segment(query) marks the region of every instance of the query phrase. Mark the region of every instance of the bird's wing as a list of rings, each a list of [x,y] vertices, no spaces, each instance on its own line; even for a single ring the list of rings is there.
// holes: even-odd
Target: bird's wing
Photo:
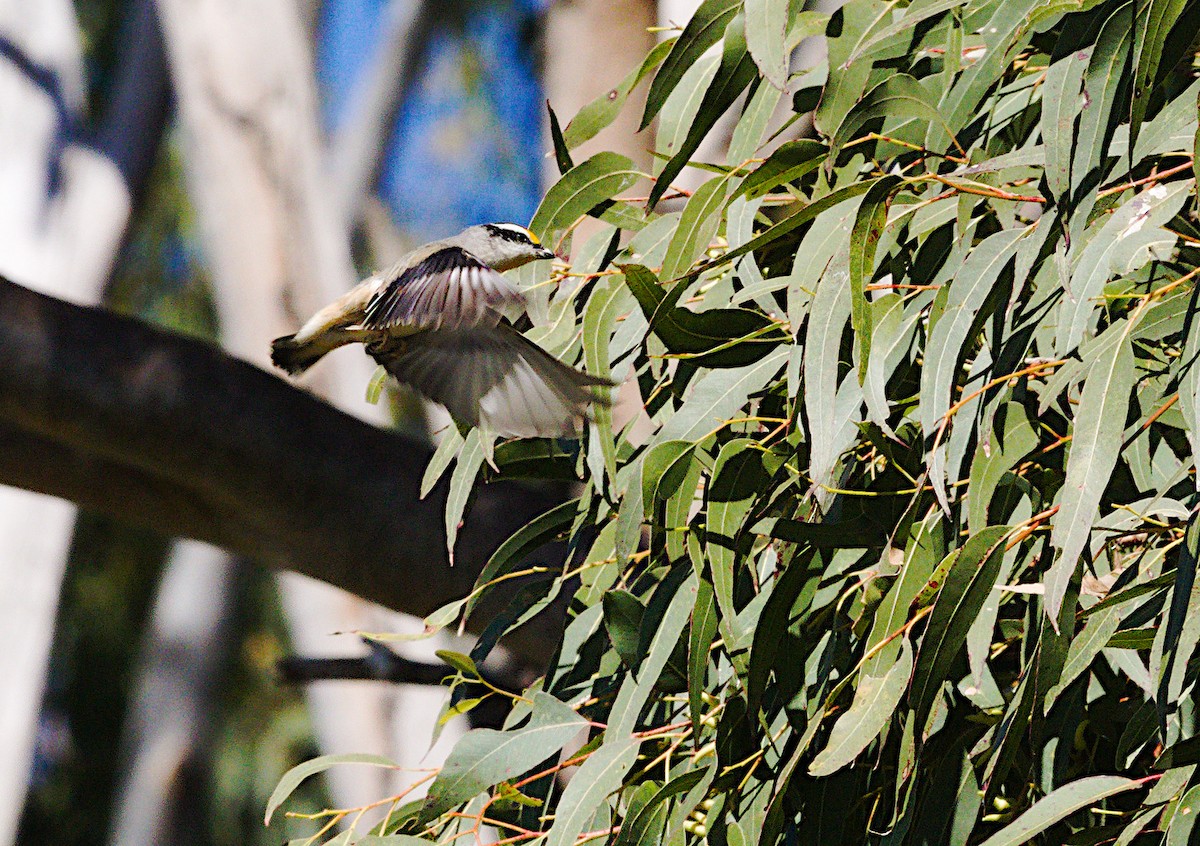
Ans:
[[[522,293],[499,273],[462,248],[449,246],[437,250],[380,285],[378,291],[367,305],[362,325],[368,329],[387,329],[398,326],[420,329],[450,328],[494,324],[500,312],[511,304],[525,302]]]
[[[541,437],[573,436],[579,432],[591,403],[608,403],[607,395],[598,394],[593,388],[613,386],[611,381],[583,373],[560,362],[504,322],[497,325],[423,332],[391,343],[367,348],[395,378],[410,385],[423,395],[447,407],[455,419],[502,436]]]

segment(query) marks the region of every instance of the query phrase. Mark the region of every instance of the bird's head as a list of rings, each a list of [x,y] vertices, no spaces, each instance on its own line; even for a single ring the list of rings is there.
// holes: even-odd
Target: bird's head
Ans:
[[[499,271],[505,271],[533,261],[554,258],[554,253],[543,246],[534,234],[524,227],[509,223],[475,225],[465,230],[455,239],[461,247],[489,266]]]

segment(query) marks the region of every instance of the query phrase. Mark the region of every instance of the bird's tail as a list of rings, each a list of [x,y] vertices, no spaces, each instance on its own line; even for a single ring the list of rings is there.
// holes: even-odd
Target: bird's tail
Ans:
[[[271,359],[274,364],[292,375],[298,375],[306,371],[331,349],[328,344],[320,343],[318,338],[305,341],[297,340],[297,335],[293,334],[277,338],[271,344]]]

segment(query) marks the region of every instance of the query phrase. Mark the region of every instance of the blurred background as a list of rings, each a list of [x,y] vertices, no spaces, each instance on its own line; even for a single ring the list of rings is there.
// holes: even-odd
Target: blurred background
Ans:
[[[545,105],[549,98],[564,123],[579,107],[619,83],[654,43],[653,27],[685,23],[697,3],[626,0],[0,0],[0,272],[23,285],[81,304],[97,304],[221,344],[233,354],[265,367],[270,338],[294,330],[302,318],[411,246],[482,221],[528,222],[553,174]],[[435,766],[463,727],[452,723],[428,749],[445,689],[362,681],[282,682],[276,665],[285,655],[359,657],[367,650],[345,630],[418,632],[421,624],[294,575],[279,576],[203,544],[157,536],[28,492],[0,487],[0,789],[0,844],[276,844],[314,832],[312,822],[277,815],[268,830],[261,825],[265,800],[288,767],[320,753],[375,752],[413,768]],[[349,412],[429,438],[439,425],[410,403],[367,405],[363,394],[374,367],[358,349],[340,351],[303,384]],[[348,767],[306,783],[293,808],[347,807],[397,792],[414,774]],[[578,153],[616,149],[648,169],[653,132],[635,134],[639,108],[631,103],[623,117]],[[403,654],[428,659],[441,642],[396,645]]]

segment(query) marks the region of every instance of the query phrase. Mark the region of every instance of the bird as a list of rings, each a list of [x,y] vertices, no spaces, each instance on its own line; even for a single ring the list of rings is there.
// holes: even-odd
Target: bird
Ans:
[[[591,375],[562,363],[519,332],[507,316],[524,310],[525,296],[501,273],[533,261],[555,257],[528,228],[510,223],[472,225],[455,236],[421,245],[383,273],[374,274],[343,296],[316,312],[297,332],[272,341],[272,363],[292,375],[300,375],[331,350],[357,342],[396,379],[443,406],[463,424],[506,437],[578,437],[593,404],[609,404],[605,390],[616,384],[607,378]]]

